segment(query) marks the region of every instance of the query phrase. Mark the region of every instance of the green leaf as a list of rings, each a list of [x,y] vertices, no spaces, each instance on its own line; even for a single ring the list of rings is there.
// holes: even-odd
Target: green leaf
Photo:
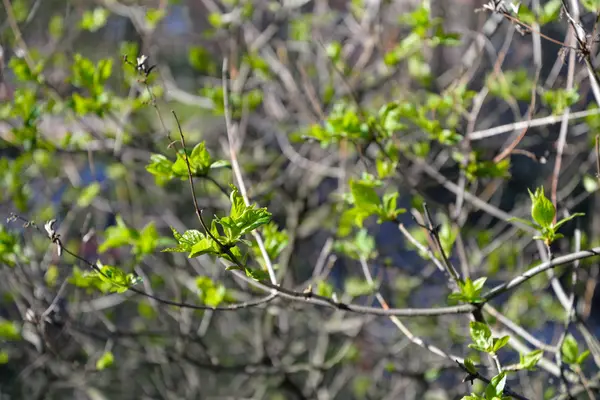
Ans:
[[[100,192],[101,186],[99,182],[94,182],[84,188],[77,200],[77,206],[84,208],[90,205],[94,199]]]
[[[158,312],[147,300],[143,300],[138,303],[138,307],[137,307],[139,315],[148,320],[154,320],[158,316]]]
[[[497,338],[493,339],[494,344],[492,349],[494,353],[495,353],[503,347],[509,342],[510,338],[511,337],[507,335],[500,338]]]
[[[217,72],[217,67],[213,60],[212,54],[205,49],[201,47],[191,47],[188,53],[188,61],[191,66],[195,69],[200,72],[206,73],[210,75],[215,75]]]
[[[317,283],[317,292],[316,292],[319,296],[326,297],[331,297],[333,294],[334,290],[333,286],[329,283],[325,281],[322,280]]]
[[[365,296],[373,293],[377,290],[376,286],[369,284],[366,280],[354,277],[351,277],[345,280],[345,293],[353,297]]]
[[[575,213],[563,219],[558,222],[553,226],[553,230],[556,231],[565,223],[577,217],[584,216],[585,216],[585,213]]]
[[[465,279],[464,283],[460,284],[460,293],[452,293],[449,295],[449,299],[452,300],[462,301],[472,303],[477,303],[483,301],[483,300],[480,296],[484,284],[487,279],[486,277],[482,277],[473,282],[469,277]]]
[[[450,256],[454,243],[458,234],[458,228],[452,225],[450,221],[445,221],[441,226],[439,230],[439,238],[444,252],[446,256]]]
[[[1,350],[0,353],[0,365],[3,365],[8,363],[9,361],[9,356],[7,352],[3,350]]]
[[[544,25],[551,22],[555,21],[559,17],[562,4],[561,0],[548,0],[544,5],[540,13],[539,20],[540,25]]]
[[[56,40],[61,38],[63,34],[64,30],[64,21],[62,16],[58,15],[54,15],[51,19],[49,23],[49,32],[52,37],[52,38]]]
[[[190,155],[190,166],[192,167],[192,171],[197,174],[204,175],[207,173],[212,163],[211,157],[205,147],[205,142],[200,142],[195,146]],[[186,168],[186,176],[187,174],[187,166]]]
[[[525,355],[520,354],[520,360],[519,367],[524,369],[533,370],[537,364],[541,359],[543,355],[543,350],[535,350]]]
[[[469,358],[465,358],[464,361],[464,365],[469,372],[473,374],[475,374],[477,371],[473,361]]]
[[[7,340],[18,340],[21,338],[19,326],[13,321],[4,320],[0,320],[0,338]]]
[[[114,362],[114,357],[112,352],[108,351],[107,351],[97,360],[96,365],[96,369],[99,370],[103,370],[112,366]]]
[[[480,292],[482,290],[485,283],[487,279],[487,277],[482,277],[477,279],[473,282],[473,286],[476,292]]]
[[[471,337],[475,344],[480,349],[486,349],[482,351],[489,352],[492,348],[493,342],[491,330],[487,324],[475,321],[470,321],[470,333]],[[473,345],[469,345],[470,348]]]
[[[93,278],[96,277],[100,279],[100,281],[104,282],[104,286],[97,281],[93,284],[104,292],[110,292],[123,293],[127,291],[129,287],[133,286],[141,281],[141,279],[133,274],[124,272],[120,269],[114,266],[104,265],[99,260],[97,263],[100,272],[95,271],[89,275]]]
[[[351,180],[350,183],[350,187],[351,191],[355,204],[358,208],[362,208],[366,210],[376,210],[380,204],[380,200],[374,188],[362,182]]]
[[[151,8],[146,11],[146,21],[150,28],[154,29],[161,20],[165,17],[166,13],[164,9],[155,9]]]
[[[588,174],[585,174],[582,182],[585,189],[588,193],[592,193],[598,190],[600,186],[600,184],[599,179]]]
[[[231,164],[229,161],[225,160],[218,160],[209,165],[211,169],[227,168],[231,168]]]
[[[568,364],[576,364],[578,355],[579,354],[578,345],[574,337],[569,333],[565,338],[561,347],[561,352],[563,356],[563,360]]]
[[[155,176],[167,179],[171,178],[173,174],[172,171],[173,166],[173,162],[167,159],[164,155],[158,154],[152,154],[150,158],[151,163],[146,166],[146,170]]]
[[[105,25],[108,19],[109,11],[102,7],[98,7],[91,11],[85,11],[81,20],[80,25],[81,28],[88,31],[93,32],[97,31]]]
[[[576,360],[576,363],[580,365],[585,361],[590,354],[590,350],[586,350],[579,354]]]
[[[134,254],[139,255],[145,255],[153,253],[157,245],[159,237],[158,233],[155,226],[154,222],[150,222],[140,231],[139,236],[136,241],[134,249]]]
[[[289,236],[286,230],[282,230],[280,231],[275,223],[271,221],[262,228],[264,247],[270,259],[275,260],[281,253],[289,243]],[[262,253],[257,243],[253,246],[253,250],[256,257],[260,263],[262,260]]]
[[[107,252],[106,251],[111,248],[115,248],[127,245],[133,244],[138,237],[138,233],[133,229],[127,227],[120,215],[117,215],[116,219],[117,223],[117,226],[112,226],[108,227],[105,231],[106,240],[100,245],[98,251],[101,253]]]
[[[485,395],[486,399],[493,399],[497,398],[502,399],[503,392],[506,384],[506,372],[501,372],[501,373],[492,378],[485,391]]]
[[[269,274],[265,271],[256,269],[246,268],[245,267],[245,272],[247,276],[252,278],[258,281],[267,280],[269,279]]]
[[[600,0],[582,0],[582,3],[587,10],[592,12],[596,12],[600,11]]]
[[[579,90],[576,88],[568,90],[564,89],[546,90],[543,92],[541,98],[543,103],[549,106],[552,110],[553,114],[561,114],[569,107],[575,103],[579,100]]]
[[[231,205],[230,216],[221,218],[217,221],[223,226],[227,238],[231,241],[239,240],[241,236],[251,232],[259,227],[268,223],[271,219],[271,215],[266,208],[257,208],[255,204],[246,207],[243,197],[240,194],[237,188],[233,187],[230,197]]]
[[[203,237],[203,238],[192,246],[191,245],[190,253],[188,258],[194,258],[206,254],[210,254],[215,252],[212,239],[208,237]]]
[[[201,276],[196,278],[196,285],[199,291],[199,296],[202,302],[208,306],[212,307],[216,307],[220,305],[226,298],[227,292],[226,288],[221,284],[215,284],[211,278],[205,276]]]
[[[536,189],[535,193],[529,192],[532,204],[531,213],[532,219],[539,225],[543,228],[549,228],[553,223],[556,212],[555,208],[551,201],[545,197],[543,186]]]
[[[221,14],[217,12],[213,12],[208,15],[208,22],[215,28],[219,28],[223,26],[223,19]]]
[[[539,230],[543,229],[542,228],[542,227],[532,222],[531,221],[516,217],[512,217],[507,220],[509,221],[516,221],[531,227],[532,228]]]
[[[376,254],[376,250],[375,239],[369,235],[366,229],[362,229],[351,239],[337,240],[334,244],[334,250],[357,260],[363,258],[367,260],[373,258]]]

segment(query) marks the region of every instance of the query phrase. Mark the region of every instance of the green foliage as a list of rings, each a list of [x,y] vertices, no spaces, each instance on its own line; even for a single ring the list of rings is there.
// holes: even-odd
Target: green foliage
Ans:
[[[77,201],[77,205],[83,208],[89,206],[97,195],[100,193],[101,186],[98,182],[94,182],[87,186],[82,190],[80,195]]]
[[[583,178],[582,183],[584,188],[588,193],[592,193],[596,191],[600,188],[600,182],[598,178],[590,175],[584,175]]]
[[[49,287],[53,287],[56,285],[58,277],[59,277],[59,270],[57,266],[53,265],[52,265],[48,267],[48,268],[45,275],[45,280],[47,284]]]
[[[109,14],[108,10],[102,7],[98,7],[93,10],[89,11],[85,11],[82,18],[80,23],[80,27],[85,30],[92,32],[95,32],[105,26],[108,19]]]
[[[464,363],[464,365],[468,372],[474,374],[478,371],[477,370],[473,361],[469,358],[465,358]]]
[[[484,323],[475,321],[470,321],[470,331],[471,337],[474,343],[469,345],[470,348],[490,354],[494,354],[508,343],[510,336],[504,336],[500,338],[494,338],[488,325]]]
[[[543,186],[536,189],[535,193],[529,192],[532,204],[531,209],[531,215],[534,222],[518,218],[511,218],[511,220],[518,221],[538,230],[541,234],[533,238],[542,240],[548,245],[554,241],[565,236],[557,232],[560,227],[567,222],[577,217],[585,215],[584,213],[575,213],[563,219],[556,223],[554,221],[556,214],[556,210],[552,202],[545,196]]]
[[[334,294],[334,289],[332,285],[326,281],[320,280],[317,284],[317,294],[320,296],[326,297],[330,297]]]
[[[119,214],[116,218],[117,225],[108,227],[105,231],[105,240],[99,247],[99,252],[103,253],[112,248],[116,248],[124,246],[132,246],[132,252],[136,257],[140,258],[153,253],[157,246],[166,240],[160,238],[156,229],[154,222],[149,222],[140,232],[127,226]]]
[[[237,118],[241,118],[243,110],[252,111],[256,110],[262,103],[263,99],[263,92],[258,89],[251,89],[242,93],[229,93],[229,105],[230,103],[232,117]],[[221,116],[225,115],[224,105],[223,88],[220,86],[205,86],[200,91],[202,95],[212,100],[214,105],[212,112],[214,115]]]
[[[504,391],[506,384],[507,375],[506,372],[502,372],[490,379],[490,382],[485,388],[483,395],[473,393],[473,394],[461,397],[461,400],[509,400],[513,398],[509,396],[504,396]]]
[[[166,15],[165,9],[163,8],[158,9],[150,8],[146,10],[146,22],[150,28],[154,29]]]
[[[420,51],[425,46],[432,47],[436,47],[441,45],[452,46],[460,44],[460,35],[457,33],[449,33],[444,31],[442,18],[431,18],[428,5],[424,5],[409,13],[403,14],[400,18],[400,22],[410,27],[411,31],[404,39],[383,57],[386,64],[392,66]]]
[[[569,90],[564,89],[548,90],[544,91],[541,97],[543,103],[551,108],[553,114],[562,114],[565,110],[567,108],[574,104],[578,101],[580,97],[578,88],[574,88]]]
[[[111,109],[111,93],[105,89],[106,82],[111,76],[113,63],[112,59],[102,59],[95,64],[89,59],[79,54],[75,54],[70,81],[76,87],[85,89],[89,92],[89,97],[83,96],[77,92],[73,93],[67,105],[77,114],[81,116],[92,113],[102,116]]]
[[[560,15],[562,4],[561,0],[547,0],[543,5],[539,11],[539,16],[538,20],[540,25],[545,25],[552,22],[556,21]]]
[[[208,233],[203,233],[197,230],[189,230],[181,234],[172,227],[173,235],[178,244],[176,247],[166,248],[162,252],[187,252],[189,258],[197,257],[205,254],[209,254],[227,259],[235,264],[232,268],[241,269],[246,260],[237,245],[241,244],[250,245],[251,243],[244,239],[243,236],[270,222],[271,215],[266,208],[259,208],[254,204],[247,206],[237,188],[233,187],[230,196],[231,206],[229,216],[217,217],[213,219]],[[259,276],[250,269],[246,268],[246,272],[254,277]]]
[[[205,276],[201,276],[196,278],[196,286],[199,291],[199,296],[201,301],[208,306],[217,307],[227,299],[227,291],[224,285],[220,284],[215,284],[211,278]]]
[[[337,240],[334,244],[334,250],[351,258],[358,260],[363,259],[368,260],[375,257],[376,255],[375,239],[369,235],[366,229],[360,229],[353,238]]]
[[[582,3],[587,10],[592,12],[596,12],[600,11],[600,0],[582,0]]]
[[[466,161],[464,154],[459,152],[453,152],[453,157],[456,162],[460,164],[461,169],[465,171],[466,176],[469,181],[474,181],[480,178],[505,178],[509,177],[510,159],[506,158],[498,162],[485,160],[479,160],[480,155],[476,152],[470,152]]]
[[[586,359],[589,356],[590,352],[588,349],[580,353],[578,345],[576,340],[571,334],[567,334],[562,344],[561,348],[561,352],[564,362],[568,364],[572,364],[581,365]]]
[[[459,281],[459,285],[460,293],[452,293],[448,296],[450,300],[460,301],[468,303],[481,303],[484,299],[480,295],[484,284],[487,279],[486,277],[479,278],[474,281],[467,277],[463,283]]]
[[[520,354],[520,361],[518,365],[519,370],[520,369],[535,370],[536,365],[541,359],[543,355],[543,350],[535,350],[525,355]]]
[[[0,339],[7,340],[18,340],[21,338],[20,329],[18,325],[17,325],[15,321],[0,320]]]
[[[29,15],[29,11],[30,5],[29,5],[27,0],[13,0],[11,3],[15,20],[20,23],[25,21],[26,20],[28,15]]]
[[[21,245],[19,243],[17,236],[8,231],[4,225],[0,223],[0,263],[7,266],[14,267],[18,261],[24,261],[25,257],[23,253]]]
[[[112,366],[114,362],[114,357],[112,353],[113,352],[107,351],[102,354],[102,356],[97,360],[96,365],[96,369],[100,371],[101,370],[103,370]]]
[[[377,284],[370,285],[366,280],[354,277],[351,277],[345,280],[344,290],[346,294],[353,297],[357,297],[372,294],[377,290]]]
[[[264,59],[257,53],[250,53],[244,56],[244,60],[256,73],[264,79],[267,80],[271,79],[272,76],[268,62]]]
[[[497,399],[502,400],[506,399],[508,400],[512,397],[507,396],[503,396],[503,392],[506,384],[506,378],[507,380],[506,372],[501,372],[501,373],[492,378],[490,383],[487,386],[485,390],[485,400],[495,400]]]
[[[362,375],[354,377],[352,382],[353,392],[356,398],[366,398],[372,383],[372,379],[370,376]]]
[[[496,72],[491,72],[487,79],[487,86],[491,94],[501,98],[507,101],[514,99],[521,101],[530,101],[533,85],[532,79],[529,77],[526,69],[522,68],[517,70],[510,70],[505,72],[499,77]]]
[[[148,320],[152,320],[156,318],[158,314],[157,310],[147,301],[143,300],[138,303],[138,311],[139,315]]]
[[[324,148],[331,144],[338,143],[343,139],[348,139],[354,141],[367,141],[372,138],[372,130],[368,123],[362,120],[355,106],[342,102],[337,102],[333,107],[323,125],[312,125],[309,129],[307,136],[320,142]]]
[[[78,287],[86,289],[89,291],[98,290],[104,293],[124,293],[131,287],[141,282],[141,278],[132,273],[126,273],[117,267],[107,265],[103,265],[100,261],[97,261],[97,269],[84,272],[75,267],[69,280],[70,283]]]
[[[279,230],[275,222],[271,221],[263,226],[261,232],[263,237],[264,247],[269,258],[272,261],[276,260],[284,249],[286,248],[289,242],[289,233],[285,230]],[[260,263],[265,270],[267,265],[263,265],[264,263],[262,252],[257,243],[253,243],[252,249],[256,260]]]
[[[62,16],[60,15],[55,15],[50,19],[48,30],[53,39],[57,40],[61,38],[64,32],[64,20]]]
[[[188,61],[191,66],[198,71],[205,73],[209,75],[217,75],[217,66],[213,59],[211,55],[205,48],[196,46],[189,49],[188,56]]]
[[[376,215],[380,224],[386,221],[395,221],[400,214],[406,212],[405,209],[397,207],[398,192],[384,194],[381,200],[375,189],[377,187],[382,185],[381,181],[375,179],[372,176],[366,175],[360,180],[351,179],[349,184],[350,188],[350,195],[346,200],[354,206],[342,212],[338,233],[342,238],[351,233],[352,226],[362,228],[364,221],[372,215]]]

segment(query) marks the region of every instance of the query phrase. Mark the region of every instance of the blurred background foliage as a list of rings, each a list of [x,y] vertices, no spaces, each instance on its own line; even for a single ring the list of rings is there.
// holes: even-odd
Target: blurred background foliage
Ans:
[[[505,281],[541,262],[533,237],[475,204],[464,191],[515,217],[528,218],[531,203],[527,192],[543,184],[555,198],[560,219],[568,213],[583,212],[587,215],[565,225],[552,249],[557,255],[600,245],[595,142],[600,116],[585,64],[558,52],[573,40],[559,0],[523,1],[513,17],[534,28],[534,33],[488,9],[479,0],[254,0],[3,0],[0,15],[0,209],[4,219],[0,228],[0,398],[15,399],[306,399],[454,399],[486,387],[481,381],[463,383],[464,372],[453,362],[414,344],[389,319],[328,309],[282,299],[234,311],[197,310],[167,305],[126,289],[131,284],[158,298],[213,307],[253,300],[265,294],[226,270],[214,255],[196,251],[193,257],[160,251],[185,244],[171,231],[201,230],[191,199],[185,155],[172,149],[179,138],[178,117],[192,160],[198,205],[207,219],[231,217],[230,184],[238,185],[231,164],[231,151],[237,155],[250,201],[268,209],[270,222],[243,225],[248,233],[258,226],[281,286],[375,307],[374,293],[379,292],[392,307],[427,307],[448,305],[447,278],[408,237],[427,247],[432,239],[421,226],[424,200],[433,209],[442,247],[464,277],[487,277],[486,288]],[[515,338],[499,355],[503,365],[519,364],[519,357],[545,343],[555,345],[564,330],[566,312],[549,282],[570,286],[570,269],[559,267],[494,300],[499,315],[487,316],[495,335],[506,331]],[[594,258],[583,260],[575,286],[577,318],[588,330],[572,329],[575,357],[587,348],[593,356],[578,363],[597,389],[600,321],[595,296],[599,267]],[[466,315],[407,319],[411,333],[454,355],[480,357],[470,344]],[[560,376],[554,367],[554,352],[548,351],[540,369],[511,374],[507,385],[532,399],[560,396]],[[246,275],[265,279],[268,267],[255,240],[238,244],[247,259]],[[56,253],[42,227],[53,218],[64,247],[77,256]],[[579,15],[586,29],[595,30],[594,4],[582,4]],[[507,157],[497,156],[521,135],[527,120],[537,121]],[[225,109],[222,73],[223,60],[228,59],[229,109]],[[113,280],[91,275],[83,259],[99,265]],[[238,133],[231,142],[224,122],[229,111]],[[529,337],[507,330],[506,318],[530,332]],[[567,144],[561,144],[560,122],[564,116],[568,130]],[[367,260],[374,282],[364,276],[363,261]],[[153,70],[147,75],[136,69],[141,61]],[[559,178],[554,170],[557,158],[562,161]],[[494,376],[485,360],[483,376]],[[23,218],[6,222],[12,212]]]

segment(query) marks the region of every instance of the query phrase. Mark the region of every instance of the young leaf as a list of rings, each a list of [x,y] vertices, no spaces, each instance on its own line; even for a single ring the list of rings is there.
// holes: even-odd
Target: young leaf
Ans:
[[[203,237],[203,238],[192,246],[189,253],[188,258],[194,258],[204,254],[214,253],[215,249],[213,247],[213,242],[211,238],[207,237]]]
[[[353,198],[356,206],[365,210],[375,210],[379,207],[380,201],[379,197],[373,187],[366,184],[365,183],[352,180],[350,183],[350,187]]]
[[[568,334],[563,342],[561,348],[561,352],[563,356],[564,361],[568,364],[575,364],[577,361],[577,357],[579,353],[578,345],[574,337],[570,334]]]
[[[503,347],[509,342],[510,338],[511,337],[507,335],[500,338],[496,338],[493,340],[494,342],[493,348],[492,349],[494,353],[495,353]]]
[[[97,360],[96,365],[96,369],[99,370],[103,370],[112,366],[114,362],[114,357],[112,352],[108,351],[107,351]]]
[[[580,365],[585,361],[590,354],[590,352],[589,350],[585,350],[585,351],[578,355],[577,360],[576,358],[576,363]]]
[[[525,355],[520,354],[520,360],[519,367],[524,369],[533,370],[543,355],[543,350],[535,350]]]
[[[502,372],[491,379],[491,381],[486,388],[485,395],[486,399],[490,399],[501,398],[505,387],[506,381],[506,372]]]
[[[575,213],[563,219],[556,223],[553,227],[554,231],[556,231],[565,223],[577,217],[581,216],[585,216],[585,213]]]
[[[529,192],[532,203],[531,214],[533,220],[539,225],[543,228],[549,228],[553,223],[556,212],[555,208],[551,201],[545,197],[543,186],[536,189],[535,193]]]
[[[0,338],[7,340],[18,340],[21,336],[17,325],[14,321],[2,320],[0,323]]]
[[[333,294],[334,290],[333,286],[329,283],[325,281],[322,280],[317,283],[317,293],[319,296],[326,297],[331,297]]]
[[[473,361],[469,358],[465,358],[464,363],[464,365],[469,372],[473,374],[475,374],[477,371]]]
[[[485,349],[481,351],[490,351],[493,344],[491,330],[487,324],[475,321],[471,321],[470,324],[470,334],[475,344],[479,350]],[[473,348],[473,344],[468,346]]]

